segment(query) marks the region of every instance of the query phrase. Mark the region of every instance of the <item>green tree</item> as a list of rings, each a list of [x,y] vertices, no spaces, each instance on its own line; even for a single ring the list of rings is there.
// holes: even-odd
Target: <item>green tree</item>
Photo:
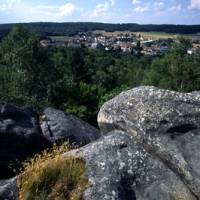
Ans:
[[[185,92],[189,92],[193,90],[199,90],[200,88],[200,67],[199,56],[198,54],[194,55],[189,55],[187,54],[187,50],[191,47],[191,43],[188,39],[180,38],[179,42],[175,43],[171,51],[162,58],[158,59],[155,60],[152,64],[149,70],[146,71],[144,80],[144,84],[157,86],[162,88]]]

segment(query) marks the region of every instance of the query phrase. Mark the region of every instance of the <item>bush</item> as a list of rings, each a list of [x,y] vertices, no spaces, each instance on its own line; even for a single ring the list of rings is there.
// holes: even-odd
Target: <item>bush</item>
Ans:
[[[60,147],[55,147],[50,151],[44,151],[41,155],[37,155],[32,159],[28,162],[24,163],[24,171],[18,180],[20,191],[20,200],[79,200],[83,199],[83,192],[87,189],[88,185],[88,180],[86,174],[85,162],[82,158],[78,158],[70,157],[66,159],[62,159],[62,154],[69,150],[68,145],[65,144]]]

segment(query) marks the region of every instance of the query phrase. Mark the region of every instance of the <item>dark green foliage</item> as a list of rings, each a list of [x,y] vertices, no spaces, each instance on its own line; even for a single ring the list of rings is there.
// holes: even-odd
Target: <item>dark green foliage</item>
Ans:
[[[39,42],[39,36],[20,26],[16,26],[12,31],[0,44],[0,101],[7,101],[16,103],[21,105],[30,104],[39,109],[50,106],[60,109],[73,114],[95,125],[96,125],[96,116],[100,107],[103,103],[124,90],[144,84],[157,86],[163,88],[184,91],[200,90],[200,53],[192,55],[187,55],[187,50],[191,45],[190,41],[180,38],[179,42],[174,44],[172,50],[164,56],[155,58],[147,56],[135,56],[118,52],[106,52],[103,50],[94,50],[83,48],[67,48],[69,49],[60,48],[48,49],[40,47]]]
[[[159,32],[173,33],[184,34],[196,34],[200,32],[200,25],[151,25],[153,24],[145,25],[141,25],[133,23],[121,24],[108,24],[102,23],[82,22],[78,22],[74,23],[70,22],[66,23],[55,23],[43,22],[41,23],[27,23],[21,24],[30,30],[38,32],[43,35],[50,35],[54,36],[58,35],[67,35],[69,36],[77,34],[79,32],[85,32],[97,30],[104,30],[109,32],[120,31],[127,31],[127,30],[135,32],[152,32],[150,31]],[[0,27],[0,38],[4,36],[9,33],[13,26],[17,25],[15,24],[1,24]]]
[[[200,90],[200,53],[189,55],[188,56],[187,51],[191,46],[190,41],[183,38],[180,38],[178,43],[175,43],[173,47],[170,52],[163,57],[164,58],[157,59],[153,62],[150,68],[146,73],[144,80],[144,84],[150,85],[154,85],[166,89],[170,89],[183,92],[190,92],[194,90]]]

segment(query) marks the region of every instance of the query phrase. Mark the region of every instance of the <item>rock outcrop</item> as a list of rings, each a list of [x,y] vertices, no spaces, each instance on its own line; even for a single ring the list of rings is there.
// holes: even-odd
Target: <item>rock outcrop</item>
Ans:
[[[13,169],[17,169],[17,170],[21,167],[20,163],[26,159],[35,155],[36,154],[49,147],[52,147],[53,143],[56,143],[70,140],[69,141],[79,147],[89,143],[90,142],[95,140],[100,137],[100,132],[96,129],[85,122],[71,115],[66,115],[61,111],[49,108],[44,111],[45,117],[40,117],[38,113],[34,109],[30,107],[19,107],[5,103],[0,105],[0,180],[13,177],[15,174]]]
[[[7,104],[0,104],[0,179],[12,177],[13,173],[13,169],[11,168],[15,168],[18,164],[17,160],[20,162],[28,157],[32,156],[49,146],[49,143],[42,134],[39,124],[39,117],[37,113],[31,108],[27,107],[22,108]]]
[[[84,194],[84,200],[191,200],[200,200],[200,194],[200,96],[198,92],[190,93],[180,93],[166,90],[162,90],[154,87],[139,87],[122,93],[103,105],[98,115],[98,120],[99,126],[102,132],[102,138],[96,129],[72,116],[51,108],[46,109],[41,119],[42,134],[50,144],[68,139],[78,145],[87,144],[87,145],[75,150],[68,152],[63,155],[63,159],[69,156],[81,157],[85,159],[88,178],[90,183],[88,188]],[[15,178],[7,181],[0,181],[0,198],[13,200],[13,196],[17,200],[18,192]]]
[[[42,131],[47,140],[52,143],[69,140],[70,143],[75,145],[76,146],[83,146],[99,138],[100,134],[99,130],[98,130],[87,123],[78,118],[74,116],[52,108],[49,108],[45,109],[44,114],[42,117],[41,125]]]
[[[139,87],[122,93],[108,102],[104,104],[99,113],[98,118],[98,122],[101,130],[105,133],[115,130],[122,130],[130,134],[137,143],[142,145],[146,151],[150,154],[178,177],[185,186],[196,199],[200,199],[200,141],[200,96],[195,93],[181,93],[159,89],[154,87]],[[168,192],[173,194],[173,189]],[[170,185],[174,184],[173,179]],[[188,199],[183,197],[179,199]]]
[[[87,145],[79,149],[71,151],[63,155],[63,159],[69,156],[81,157],[85,159],[88,178],[90,183],[89,188],[85,191],[84,200],[159,200],[196,200],[195,196],[191,194],[188,188],[183,183],[176,174],[166,167],[163,163],[156,159],[144,149],[142,145],[134,141],[133,137],[121,131],[112,131],[97,141]],[[18,190],[16,178],[6,181],[0,182],[0,197],[4,197],[4,199],[11,200],[18,199]]]
[[[66,154],[62,157],[71,156],[82,157],[86,159],[87,172],[90,184],[90,186],[85,193],[85,200],[159,200],[196,200],[195,196],[189,190],[175,173],[174,173],[152,155],[147,152],[140,144],[134,141],[133,137],[121,131],[112,131],[101,139],[84,147]]]

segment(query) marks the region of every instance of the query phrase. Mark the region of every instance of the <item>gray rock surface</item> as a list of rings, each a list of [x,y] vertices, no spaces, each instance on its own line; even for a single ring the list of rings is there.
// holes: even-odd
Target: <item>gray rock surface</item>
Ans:
[[[69,152],[63,155],[63,159],[69,156],[83,157],[86,162],[87,173],[90,184],[89,188],[85,191],[84,200],[200,200],[200,105],[200,96],[196,93],[181,93],[159,89],[154,87],[139,87],[122,93],[103,105],[98,115],[98,122],[103,135],[100,139],[100,134],[97,130],[74,117],[70,115],[69,116],[60,111],[50,108],[45,111],[41,121],[43,133],[48,141],[51,143],[68,139],[80,146],[89,142],[93,142],[81,148]],[[16,179],[12,179],[7,181],[0,181],[0,199],[2,198],[10,200],[17,199],[18,192],[16,185]]]
[[[49,143],[42,134],[39,124],[38,116],[36,112],[32,108],[26,107],[18,107],[13,105],[1,103],[0,106],[0,179],[13,177],[13,170],[10,165],[14,168],[19,163],[15,160],[21,161],[25,159],[30,156],[32,156],[45,148],[49,146]]]
[[[197,199],[200,199],[200,141],[200,96],[195,93],[181,93],[159,89],[154,87],[139,87],[122,93],[103,105],[98,116],[98,122],[101,130],[105,133],[114,130],[122,130],[132,135],[135,141],[143,146],[147,152],[152,155],[155,159],[161,163],[177,176],[185,186]],[[142,192],[144,193],[153,187],[153,183]],[[169,190],[169,193],[173,193],[173,190]],[[171,186],[175,183],[172,181]],[[168,198],[171,199],[178,199],[176,198]],[[159,185],[162,184],[158,182]]]
[[[43,133],[47,140],[53,143],[56,142],[69,140],[71,144],[72,143],[77,146],[82,146],[87,144],[99,138],[100,137],[100,133],[97,129],[85,122],[78,118],[74,116],[52,108],[48,108],[46,109],[45,109],[43,117],[42,116],[41,126]]]
[[[5,103],[0,103],[0,179],[5,179],[10,178],[16,175],[13,169],[17,169],[17,172],[21,166],[21,162],[28,158],[33,156],[48,147],[51,147],[54,142],[60,143],[60,142],[69,140],[69,141],[77,146],[82,146],[90,142],[95,140],[100,137],[100,132],[96,129],[78,118],[71,115],[66,115],[61,111],[49,108],[44,111],[45,117],[43,116],[40,127],[40,123],[39,116],[33,108],[29,107],[20,107]]]
[[[0,200],[16,200],[20,199],[17,197],[19,197],[19,193],[17,185],[17,179],[16,177],[11,179],[5,180],[0,180]]]
[[[85,200],[181,200],[194,200],[196,199],[189,190],[183,183],[178,176],[165,166],[163,163],[156,159],[143,148],[143,146],[138,143],[129,135],[121,131],[114,131],[105,136],[101,139],[82,148],[65,154],[64,157],[69,156],[83,157],[86,160],[87,172],[90,183],[90,186],[85,193]]]
[[[69,156],[81,157],[85,159],[88,178],[90,183],[89,188],[85,191],[84,200],[181,200],[196,200],[195,196],[191,194],[188,188],[183,183],[178,176],[153,156],[146,151],[138,142],[134,141],[133,137],[121,131],[114,131],[96,141],[76,150],[71,151],[63,155],[63,159]],[[18,200],[18,191],[16,179],[6,180],[8,181],[0,181],[0,200]]]

